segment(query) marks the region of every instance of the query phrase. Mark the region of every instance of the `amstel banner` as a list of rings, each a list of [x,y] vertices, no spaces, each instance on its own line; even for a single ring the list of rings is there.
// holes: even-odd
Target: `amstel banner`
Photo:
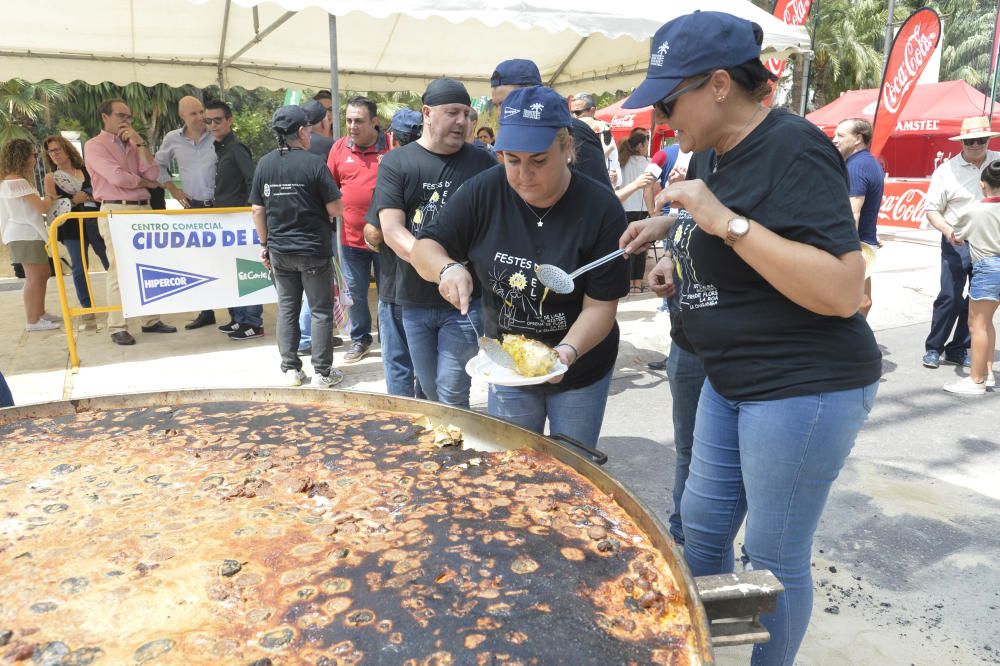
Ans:
[[[931,8],[923,8],[913,13],[896,34],[883,77],[873,123],[873,136],[869,150],[877,158],[896,126],[899,116],[938,45],[941,35],[941,27],[939,15]]]
[[[277,302],[277,296],[268,272],[260,260],[260,243],[249,212],[174,215],[146,214],[110,215],[109,222],[117,260],[117,270],[124,316],[132,317]]]

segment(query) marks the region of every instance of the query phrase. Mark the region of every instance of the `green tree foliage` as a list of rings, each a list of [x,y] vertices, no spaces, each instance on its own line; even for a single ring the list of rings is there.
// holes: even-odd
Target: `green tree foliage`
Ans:
[[[67,99],[66,87],[53,81],[47,80],[33,84],[21,79],[15,78],[0,82],[0,145],[14,138],[23,138],[32,139],[40,129],[51,127],[53,123],[51,111],[53,104]]]

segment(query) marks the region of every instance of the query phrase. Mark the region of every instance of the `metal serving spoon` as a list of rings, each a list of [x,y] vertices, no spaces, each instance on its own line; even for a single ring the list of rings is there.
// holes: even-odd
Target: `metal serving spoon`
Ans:
[[[536,269],[537,275],[542,284],[555,293],[564,294],[571,293],[574,289],[574,279],[583,273],[605,264],[623,255],[625,250],[619,249],[609,254],[579,268],[570,274],[558,267],[550,264],[541,264]]]
[[[498,340],[479,335],[471,316],[467,313],[467,318],[477,337],[478,341],[479,347],[492,362],[502,367],[509,369],[514,369],[514,362],[510,354],[503,350]]]

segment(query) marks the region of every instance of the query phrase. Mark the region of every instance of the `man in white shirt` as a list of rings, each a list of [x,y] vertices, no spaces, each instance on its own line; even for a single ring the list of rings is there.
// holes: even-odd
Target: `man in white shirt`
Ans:
[[[991,138],[1000,134],[991,130],[989,119],[985,116],[964,119],[960,134],[950,139],[963,142],[961,153],[943,163],[934,171],[925,200],[925,211],[928,222],[942,233],[941,250],[941,289],[934,302],[931,329],[925,343],[924,367],[937,368],[942,360],[967,367],[971,364],[969,356],[968,301],[965,292],[971,273],[971,259],[968,246],[954,236],[953,225],[968,206],[982,199],[980,184],[982,169],[993,160],[1000,159],[1000,152],[989,150],[987,146]]]

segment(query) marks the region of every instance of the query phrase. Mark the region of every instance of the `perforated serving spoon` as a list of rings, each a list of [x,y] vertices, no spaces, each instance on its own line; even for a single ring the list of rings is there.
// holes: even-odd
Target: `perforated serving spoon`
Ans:
[[[625,250],[619,249],[579,268],[571,273],[567,273],[559,267],[549,264],[542,264],[537,267],[536,272],[539,279],[547,288],[556,293],[563,294],[571,293],[574,289],[574,279],[584,273],[607,263],[623,255]]]
[[[514,362],[510,354],[502,349],[498,340],[479,335],[471,316],[467,313],[467,318],[477,337],[479,347],[492,362],[504,368],[510,369],[514,369]]]

